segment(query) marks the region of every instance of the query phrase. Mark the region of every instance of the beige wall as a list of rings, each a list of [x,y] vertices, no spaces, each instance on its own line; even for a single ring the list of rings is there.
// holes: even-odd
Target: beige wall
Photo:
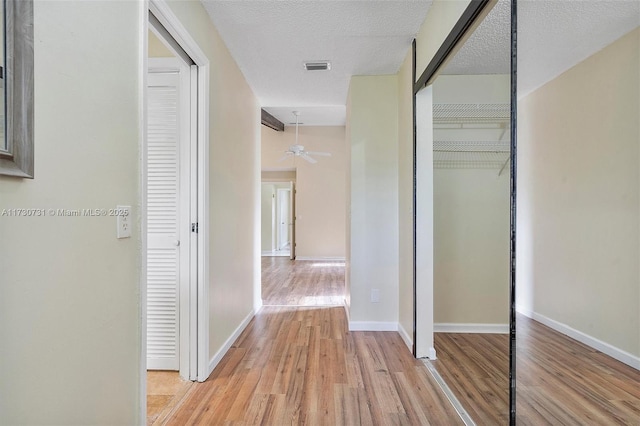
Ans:
[[[289,146],[295,144],[295,126],[286,126],[284,132],[278,132],[262,125],[262,168],[268,170],[280,168],[289,169],[296,168],[296,257],[301,258],[345,258],[345,191],[346,155],[345,127],[341,126],[299,126],[299,142],[306,150],[332,153],[330,157],[317,157],[318,163],[312,164],[300,158],[289,157],[283,161],[279,161]]]
[[[351,302],[351,252],[352,248],[351,239],[351,202],[352,196],[351,173],[351,161],[352,157],[351,152],[352,141],[351,134],[351,114],[352,106],[351,91],[349,90],[347,94],[346,107],[345,135],[346,151],[346,156],[345,191],[345,271],[345,304],[347,317],[349,317]]]
[[[379,92],[373,82],[377,77],[353,77],[347,101],[347,140],[350,147],[348,173],[351,177],[347,193],[347,297],[352,321],[399,322],[405,340],[411,337],[413,330],[413,226],[412,222],[413,152],[413,138],[411,62],[410,48],[398,73],[393,95]],[[467,0],[435,0],[431,6],[417,37],[416,68],[419,77],[470,2]],[[385,290],[394,294],[384,308],[370,303],[370,290],[378,284],[363,285],[364,269],[368,264],[374,272],[386,269],[386,261],[377,266],[377,255],[370,258],[369,253],[361,252],[369,239],[375,242],[381,239],[389,242],[393,260],[397,266],[391,268],[396,272],[393,279],[386,280]],[[374,231],[361,222],[361,210],[366,203],[386,196],[394,198],[385,200],[387,206],[395,211],[392,215],[397,222],[389,223]],[[374,184],[365,181],[383,170],[392,175],[396,184],[392,192],[374,195],[374,190],[366,187]],[[387,137],[390,128],[395,126],[397,132],[389,138],[398,145],[394,150],[379,141]],[[386,162],[372,161],[379,156],[387,159],[390,154],[395,162],[390,168]],[[364,92],[366,83],[371,84],[369,98]],[[387,100],[387,108],[376,109]],[[385,216],[392,213],[384,211],[379,214]],[[388,126],[381,134],[380,130],[383,126]],[[353,86],[356,79],[363,80]],[[358,192],[362,190],[366,191],[364,195]]]
[[[413,339],[413,222],[413,117],[412,50],[410,49],[398,73],[398,198],[399,244],[398,248],[399,272],[398,284],[399,288],[399,323],[403,337],[408,341]]]
[[[519,101],[518,158],[518,304],[520,310],[538,314],[635,356],[640,357],[640,278],[638,266],[640,233],[639,116],[640,84],[640,30],[636,29]]]
[[[434,320],[436,324],[499,324],[505,326],[509,323],[509,274],[510,180],[508,170],[499,177],[499,170],[489,169],[434,169]],[[433,103],[493,104],[498,103],[508,104],[510,100],[510,75],[440,75],[433,85]],[[440,140],[497,140],[502,134],[502,129],[468,130],[437,130],[436,137]]]
[[[275,245],[276,243],[274,238],[273,229],[275,218],[275,205],[274,201],[276,192],[275,185],[263,183],[261,193],[261,251],[270,251],[275,249]]]
[[[418,79],[446,38],[453,27],[469,4],[471,0],[434,0],[428,11],[426,18],[422,25],[416,38],[416,79]]]
[[[350,83],[349,124],[351,192],[350,203],[351,221],[349,264],[350,274],[350,322],[352,327],[374,328],[397,326],[398,320],[398,156],[398,76],[353,76]],[[374,303],[370,301],[373,288],[380,291],[380,303]]]
[[[149,30],[148,33],[148,57],[175,57],[175,54],[157,37],[153,31]]]
[[[509,324],[509,253],[510,183],[509,172],[498,176],[498,170],[488,169],[434,169],[434,320],[436,324]]]
[[[23,217],[0,216],[0,382],[0,424],[137,424],[145,422],[140,416],[141,351],[140,291],[141,239],[139,222],[140,174],[140,48],[142,36],[142,2],[122,2],[36,1],[34,5],[35,103],[35,180],[0,177],[0,210],[14,208],[70,209],[113,208],[118,204],[132,205],[133,238],[116,240],[116,217]]]
[[[210,60],[210,165],[209,196],[210,204],[209,231],[210,251],[209,255],[210,269],[209,298],[210,319],[209,356],[213,358],[242,323],[260,303],[260,131],[260,108],[254,95],[200,2],[170,1],[171,8]]]

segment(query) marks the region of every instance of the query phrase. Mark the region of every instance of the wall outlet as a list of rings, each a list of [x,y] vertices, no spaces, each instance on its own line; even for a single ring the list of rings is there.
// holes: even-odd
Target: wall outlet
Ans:
[[[117,220],[117,239],[127,238],[131,237],[131,206],[117,206],[115,211]]]
[[[371,298],[370,298],[372,303],[379,303],[380,301],[380,293],[379,289],[372,289],[371,292]]]

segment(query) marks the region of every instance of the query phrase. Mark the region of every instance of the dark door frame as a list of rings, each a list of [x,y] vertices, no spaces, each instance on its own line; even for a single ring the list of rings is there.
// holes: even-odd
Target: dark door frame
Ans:
[[[510,213],[510,260],[509,357],[509,413],[510,425],[515,425],[516,411],[516,315],[515,302],[516,280],[516,199],[517,155],[517,0],[511,0],[511,32],[510,55],[511,59],[510,110]],[[417,284],[416,280],[417,260],[416,250],[417,240],[416,224],[417,214],[417,159],[416,155],[417,141],[416,95],[435,78],[439,69],[453,52],[464,37],[482,15],[486,7],[490,5],[491,0],[472,0],[469,4],[417,81],[416,78],[416,39],[413,40],[412,49],[413,103],[413,355],[416,356],[416,346]]]

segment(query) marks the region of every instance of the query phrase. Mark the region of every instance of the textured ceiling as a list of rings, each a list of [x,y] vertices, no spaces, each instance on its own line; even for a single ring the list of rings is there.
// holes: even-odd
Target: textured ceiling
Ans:
[[[301,111],[300,121],[307,125],[340,125],[345,123],[345,105],[350,76],[355,75],[393,74],[397,71],[429,9],[431,0],[336,1],[322,0],[277,1],[271,0],[245,1],[201,0],[263,107],[286,124],[294,121],[293,110]],[[518,85],[519,97],[529,93],[640,25],[640,0],[520,0],[518,4]],[[505,74],[509,72],[510,5],[508,0],[500,0],[442,72],[446,74]],[[303,67],[304,61],[327,60],[331,62],[331,71],[306,72]]]
[[[354,75],[392,74],[397,72],[429,8],[431,1],[373,1],[369,0],[349,1],[306,0],[302,1],[226,1],[202,0],[204,6],[262,105],[270,113],[285,123],[291,122],[293,109],[301,112],[300,120],[307,125],[342,125],[345,121],[345,106],[350,77]],[[304,71],[303,62],[328,59],[331,63],[331,71]]]
[[[524,96],[608,45],[640,24],[640,0],[527,0],[518,2],[518,96]],[[510,5],[508,0],[500,0],[470,38],[443,70],[443,74],[471,75],[476,74],[506,74],[510,72]]]
[[[519,96],[526,95],[611,43],[636,27],[640,24],[640,0],[570,0],[554,1],[529,0],[518,3],[518,88]]]
[[[476,30],[460,49],[452,60],[447,63],[446,68],[441,72],[445,74],[465,75],[488,74],[508,74],[510,70],[510,22],[511,12],[509,0],[499,0]]]

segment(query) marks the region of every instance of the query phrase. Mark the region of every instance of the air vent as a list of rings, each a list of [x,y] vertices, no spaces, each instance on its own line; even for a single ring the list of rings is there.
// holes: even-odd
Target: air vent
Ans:
[[[304,65],[306,70],[309,71],[313,71],[330,70],[331,66],[330,62],[324,61],[320,62],[306,62]]]

